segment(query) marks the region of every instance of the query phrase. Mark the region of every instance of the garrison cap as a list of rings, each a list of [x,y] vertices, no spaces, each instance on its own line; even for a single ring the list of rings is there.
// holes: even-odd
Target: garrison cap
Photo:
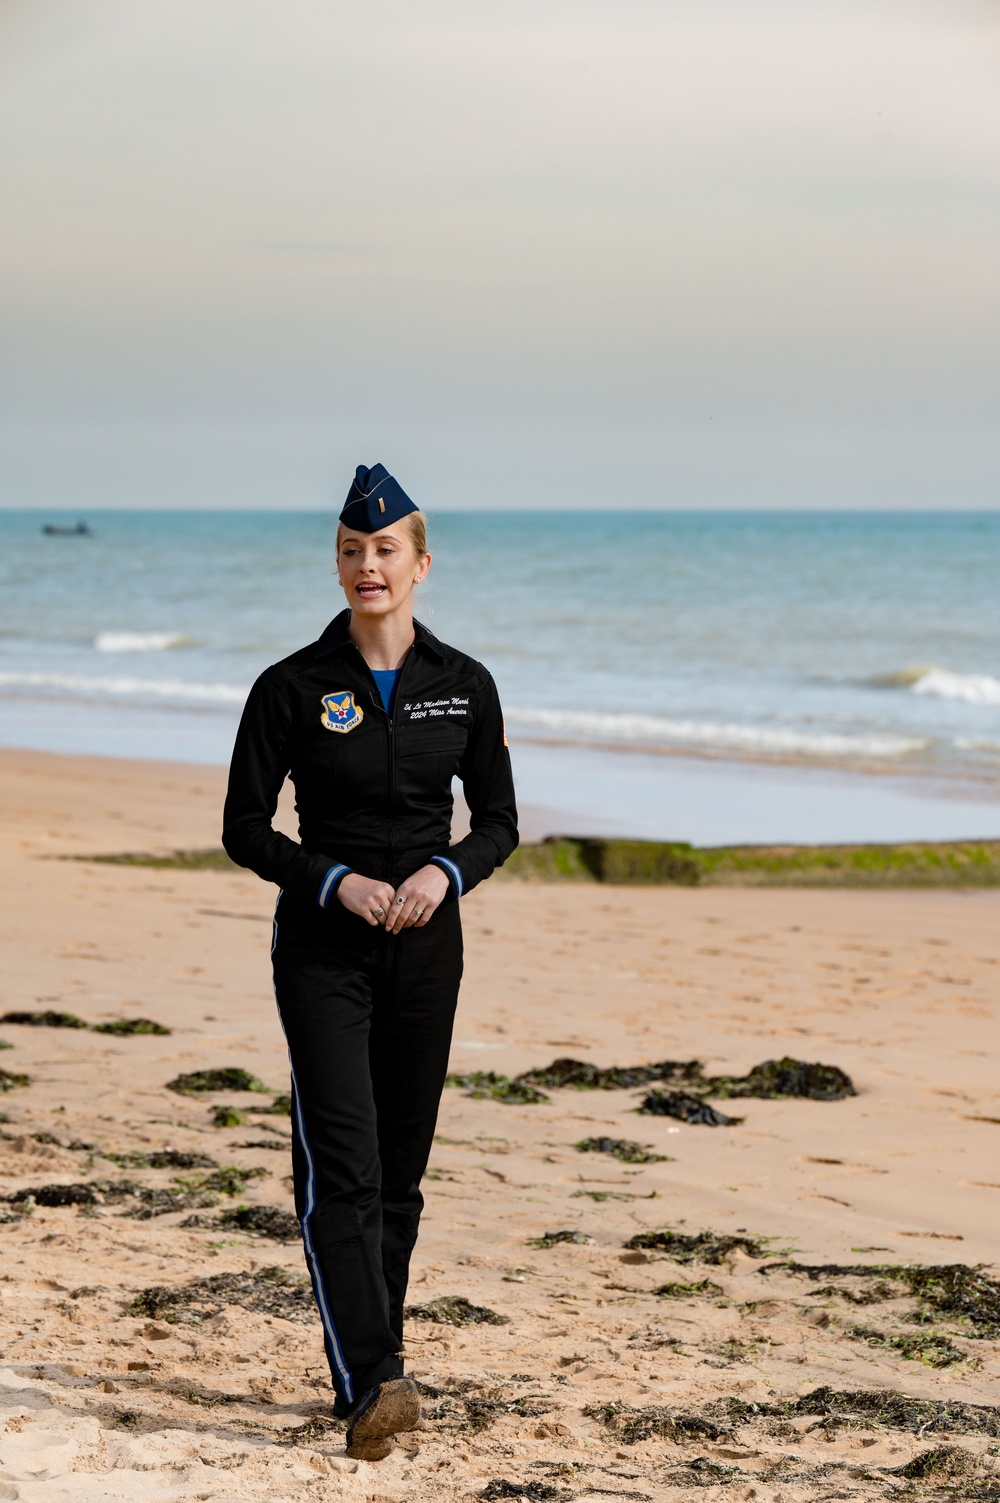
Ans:
[[[339,518],[342,523],[360,532],[371,533],[379,531],[418,509],[399,484],[380,463],[370,468],[359,465]]]

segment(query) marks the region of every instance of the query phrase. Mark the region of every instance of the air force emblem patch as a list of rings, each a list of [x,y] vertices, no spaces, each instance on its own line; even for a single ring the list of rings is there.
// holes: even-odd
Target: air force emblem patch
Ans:
[[[352,691],[337,691],[323,696],[321,700],[322,707],[321,724],[330,731],[345,733],[357,727],[363,719],[363,710],[356,704]]]

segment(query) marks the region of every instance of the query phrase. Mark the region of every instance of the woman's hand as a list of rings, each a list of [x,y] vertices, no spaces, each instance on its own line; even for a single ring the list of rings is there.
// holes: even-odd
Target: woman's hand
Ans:
[[[406,879],[395,893],[386,922],[387,932],[398,933],[411,926],[420,927],[426,925],[447,894],[451,881],[442,868],[435,864],[427,864]]]
[[[352,872],[343,877],[337,889],[337,898],[348,911],[361,917],[373,927],[386,923],[388,916],[395,911],[393,907],[396,894],[391,886],[386,882],[368,878]]]

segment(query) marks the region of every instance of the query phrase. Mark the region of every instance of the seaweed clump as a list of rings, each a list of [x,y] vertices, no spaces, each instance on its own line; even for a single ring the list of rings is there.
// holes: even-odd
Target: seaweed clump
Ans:
[[[671,1157],[650,1151],[637,1142],[602,1137],[584,1139],[574,1145],[578,1152],[594,1152],[607,1154],[624,1163],[633,1164],[646,1164],[673,1161]]]
[[[293,1242],[299,1240],[301,1233],[300,1224],[297,1217],[276,1207],[264,1206],[242,1206],[223,1212],[216,1222],[219,1227],[241,1230],[281,1242]]]
[[[0,1069],[0,1093],[5,1093],[17,1088],[28,1087],[31,1083],[31,1078],[26,1074],[18,1072],[10,1072],[4,1069]]]
[[[903,1466],[891,1469],[891,1475],[913,1481],[944,1482],[972,1476],[978,1469],[976,1457],[964,1448],[944,1445],[920,1453]]]
[[[510,1499],[514,1500],[527,1499],[532,1503],[553,1503],[557,1500],[569,1500],[575,1495],[568,1490],[540,1481],[532,1481],[521,1483],[512,1482],[505,1478],[492,1478],[478,1495],[486,1503],[494,1503],[498,1500]]]
[[[781,1270],[804,1276],[815,1282],[831,1278],[846,1277],[895,1282],[926,1306],[943,1314],[967,1318],[974,1327],[972,1335],[991,1339],[1000,1336],[1000,1283],[984,1274],[981,1265],[973,1266],[962,1264],[940,1265],[839,1265],[835,1264],[811,1265],[788,1261],[769,1264],[760,1270],[764,1275]],[[827,1286],[825,1291],[852,1297],[849,1291]]]
[[[253,1272],[224,1273],[193,1280],[182,1286],[152,1286],[139,1292],[123,1309],[125,1315],[160,1319],[172,1324],[198,1324],[216,1314],[227,1305],[237,1305],[252,1311],[297,1321],[312,1320],[314,1306],[309,1279],[272,1265]]]
[[[576,1089],[607,1090],[635,1088],[655,1082],[693,1081],[700,1078],[702,1066],[698,1060],[684,1062],[668,1061],[629,1067],[599,1067],[593,1064],[569,1058],[558,1058],[547,1067],[530,1070],[515,1078],[530,1085],[553,1088],[571,1087]]]
[[[239,1090],[251,1092],[266,1092],[267,1088],[257,1077],[244,1069],[236,1067],[219,1068],[202,1070],[180,1075],[166,1084],[167,1088],[182,1094],[199,1094],[227,1090]]]
[[[710,1279],[706,1278],[695,1282],[669,1282],[660,1286],[652,1291],[654,1295],[666,1298],[677,1298],[681,1299],[702,1296],[724,1296],[724,1290]]]
[[[685,1092],[669,1092],[654,1090],[646,1096],[638,1110],[641,1114],[650,1115],[668,1116],[692,1125],[728,1126],[737,1125],[743,1121],[743,1117],[732,1117],[718,1111],[701,1097]]]
[[[77,1029],[85,1029],[89,1026],[83,1020],[73,1013],[51,1010],[45,1011],[11,1011],[0,1017],[0,1023],[14,1025]]]
[[[212,1110],[212,1125],[217,1128],[226,1128],[244,1125],[246,1121],[246,1114],[232,1105],[216,1105]]]
[[[625,1245],[626,1249],[663,1250],[672,1261],[684,1264],[720,1265],[738,1249],[755,1258],[766,1256],[765,1240],[741,1234],[721,1234],[711,1231],[689,1234],[664,1229],[637,1233]]]
[[[895,1351],[908,1360],[917,1360],[933,1368],[949,1367],[965,1360],[965,1354],[943,1335],[924,1333],[885,1333],[873,1328],[856,1326],[847,1329],[847,1336],[864,1341],[870,1346]]]
[[[104,1199],[99,1186],[91,1183],[71,1183],[69,1184],[55,1184],[18,1190],[8,1197],[9,1203],[15,1205],[29,1201],[41,1207],[54,1208],[84,1205],[89,1206],[101,1203]]]
[[[153,1020],[141,1018],[119,1019],[99,1024],[93,1025],[92,1031],[115,1036],[142,1036],[147,1035],[168,1036],[172,1033],[171,1029]]]
[[[578,1230],[564,1229],[552,1232],[547,1232],[537,1238],[529,1239],[528,1245],[541,1250],[547,1250],[559,1244],[566,1243],[581,1245],[591,1245],[594,1239]]]
[[[939,1432],[1000,1438],[1000,1408],[954,1400],[932,1400],[916,1398],[891,1390],[841,1391],[825,1385],[793,1400],[769,1404],[729,1397],[721,1401],[721,1412],[735,1422],[749,1422],[761,1417],[817,1416],[817,1428],[860,1427],[877,1426],[921,1435]]]
[[[598,1420],[615,1435],[616,1439],[629,1446],[656,1437],[679,1443],[685,1443],[695,1438],[714,1441],[730,1437],[731,1431],[704,1417],[673,1411],[661,1406],[638,1408],[616,1403],[588,1406],[583,1411],[586,1416]]]
[[[464,1296],[443,1296],[422,1304],[405,1306],[404,1317],[411,1320],[432,1322],[460,1327],[475,1324],[501,1325],[510,1323],[508,1318],[486,1307],[473,1304]]]
[[[478,1071],[465,1074],[450,1074],[445,1081],[446,1085],[466,1088],[469,1096],[476,1099],[492,1099],[508,1104],[540,1104],[548,1101],[548,1097],[522,1078],[511,1078],[491,1071],[482,1073]]]
[[[201,1153],[169,1149],[150,1152],[134,1151],[119,1153],[104,1152],[101,1156],[123,1168],[148,1169],[181,1168],[217,1168],[217,1161]]]
[[[779,1060],[767,1060],[753,1067],[746,1076],[715,1076],[704,1079],[706,1094],[717,1097],[774,1099],[793,1097],[824,1101],[840,1100],[857,1094],[851,1078],[839,1067],[820,1063],[800,1061],[786,1056]]]

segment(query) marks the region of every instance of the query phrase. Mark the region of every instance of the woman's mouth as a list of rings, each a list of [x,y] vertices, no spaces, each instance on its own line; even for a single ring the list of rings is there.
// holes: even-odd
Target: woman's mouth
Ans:
[[[378,598],[386,592],[386,585],[374,582],[361,582],[355,588],[355,592],[360,598],[370,600]]]

